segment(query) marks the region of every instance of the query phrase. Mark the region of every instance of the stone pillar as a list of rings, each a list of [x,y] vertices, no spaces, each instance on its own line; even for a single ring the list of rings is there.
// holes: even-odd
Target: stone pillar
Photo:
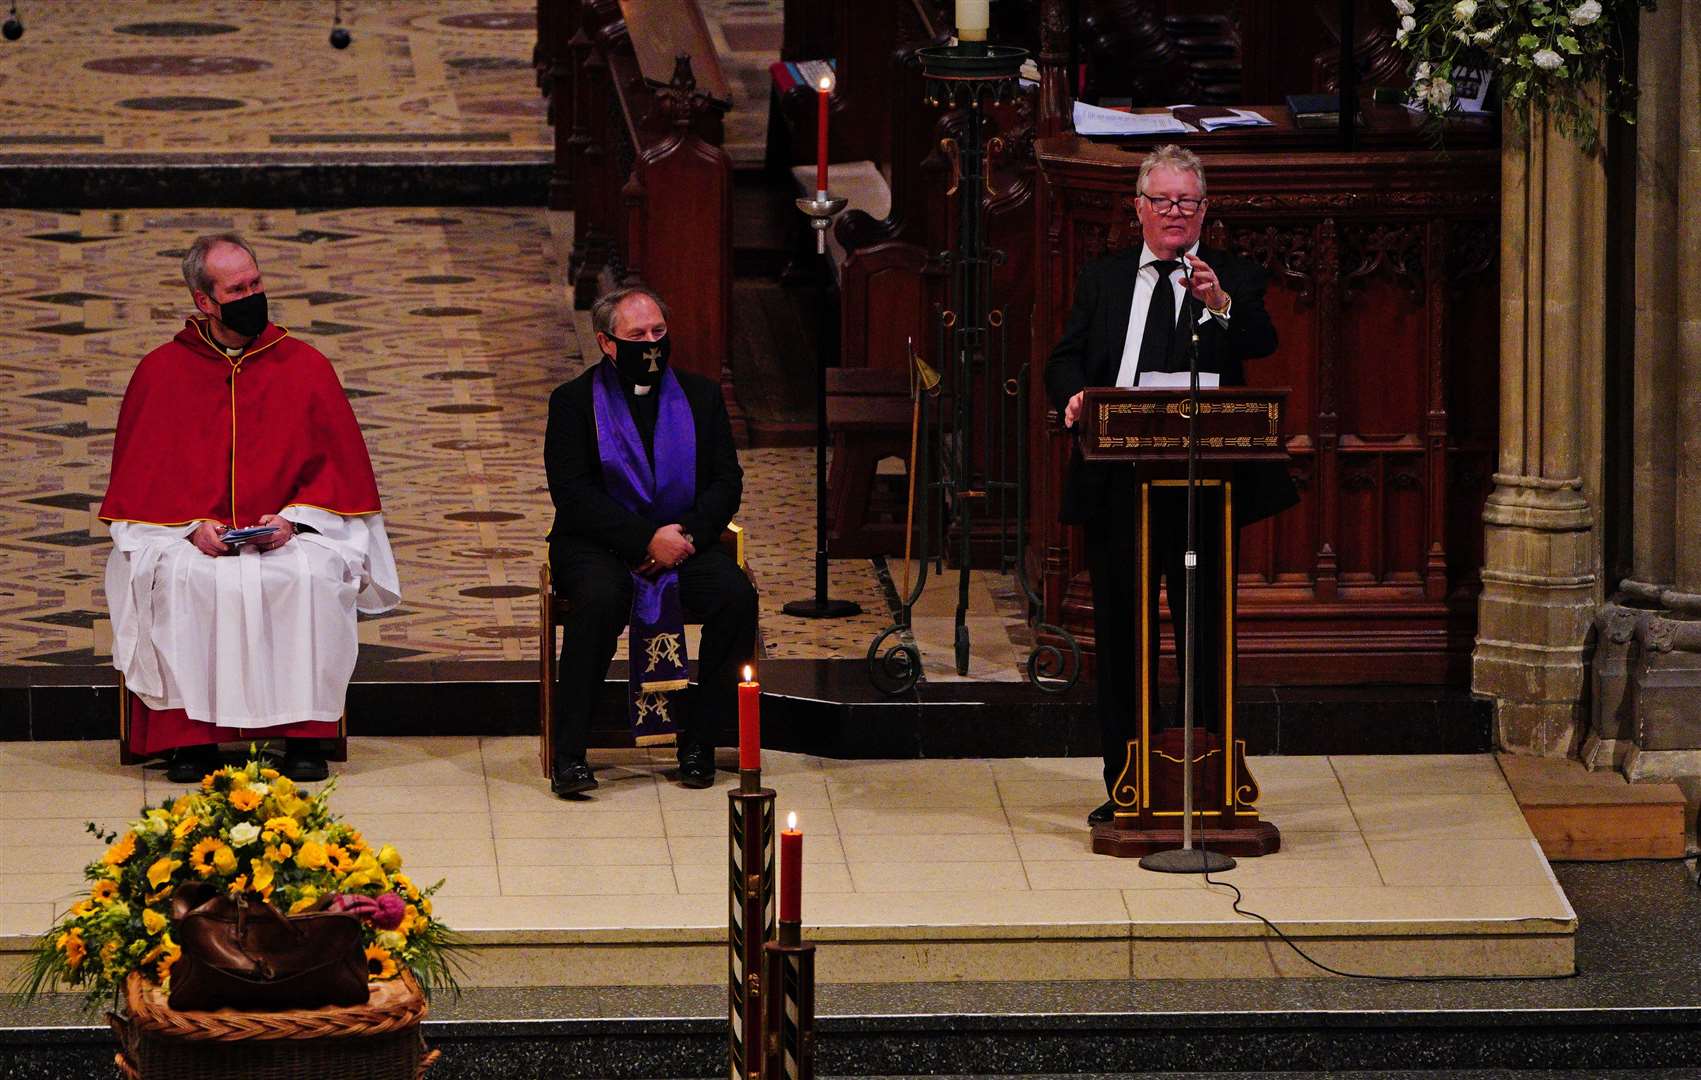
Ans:
[[[1473,657],[1473,690],[1495,697],[1497,745],[1509,752],[1554,755],[1572,754],[1583,735],[1587,641],[1601,596],[1597,510],[1601,476],[1601,387],[1605,346],[1604,324],[1606,179],[1603,167],[1537,115],[1525,133],[1506,125],[1502,159],[1500,451],[1495,483],[1484,510],[1485,546],[1478,636]]]
[[[1701,0],[1671,0],[1641,18],[1637,80],[1642,88],[1638,121],[1636,377],[1632,424],[1635,434],[1634,569],[1619,598],[1639,607],[1622,714],[1631,718],[1630,745],[1619,766],[1631,780],[1666,780],[1701,777],[1701,288],[1695,287],[1701,270]]]

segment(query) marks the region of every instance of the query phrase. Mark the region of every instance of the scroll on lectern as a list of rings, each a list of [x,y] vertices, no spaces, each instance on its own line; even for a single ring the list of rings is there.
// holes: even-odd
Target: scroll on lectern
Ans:
[[[1138,661],[1140,693],[1137,737],[1128,741],[1126,762],[1111,791],[1114,819],[1093,829],[1094,852],[1132,858],[1183,845],[1183,728],[1161,728],[1157,710],[1158,594],[1152,548],[1150,508],[1154,489],[1186,487],[1190,396],[1184,388],[1088,388],[1084,393],[1080,428],[1084,460],[1122,464],[1135,470],[1138,506],[1133,548],[1140,562],[1139,657],[1099,657],[1100,664]],[[1222,536],[1198,536],[1198,545],[1222,544],[1221,578],[1196,582],[1198,590],[1219,589],[1222,637],[1216,670],[1196,669],[1196,679],[1220,679],[1220,717],[1196,717],[1193,741],[1193,834],[1195,845],[1233,856],[1258,856],[1278,851],[1281,836],[1275,825],[1261,819],[1256,804],[1260,792],[1246,765],[1244,741],[1234,738],[1236,531],[1232,486],[1244,466],[1288,460],[1281,428],[1287,389],[1233,388],[1199,390],[1197,468],[1200,495],[1221,495]]]

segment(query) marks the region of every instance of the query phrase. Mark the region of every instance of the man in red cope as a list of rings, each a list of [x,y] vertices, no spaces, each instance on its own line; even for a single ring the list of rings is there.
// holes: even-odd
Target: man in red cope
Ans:
[[[173,340],[146,355],[133,373],[120,410],[109,486],[100,513],[115,541],[105,577],[113,630],[113,659],[133,697],[128,749],[144,757],[170,752],[169,779],[190,784],[216,766],[218,741],[286,739],[283,771],[294,780],[324,779],[327,768],[314,740],[335,736],[357,650],[356,613],[387,611],[399,602],[399,586],[366,445],[336,374],[323,354],[269,321],[262,277],[252,248],[235,233],[197,238],[183,259],[183,273],[198,313]]]

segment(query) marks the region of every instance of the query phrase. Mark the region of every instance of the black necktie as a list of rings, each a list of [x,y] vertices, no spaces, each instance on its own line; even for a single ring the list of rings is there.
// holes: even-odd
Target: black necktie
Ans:
[[[1148,371],[1174,371],[1180,369],[1175,365],[1173,344],[1176,330],[1176,312],[1173,286],[1169,276],[1180,266],[1179,260],[1157,260],[1149,265],[1157,269],[1158,279],[1152,293],[1140,347],[1135,381],[1137,386],[1139,374]]]

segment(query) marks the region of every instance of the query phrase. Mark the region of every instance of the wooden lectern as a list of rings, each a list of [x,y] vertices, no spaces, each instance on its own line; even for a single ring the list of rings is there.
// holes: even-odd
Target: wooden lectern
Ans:
[[[1087,462],[1123,464],[1136,470],[1138,512],[1133,547],[1140,564],[1139,701],[1138,737],[1128,741],[1126,763],[1112,790],[1114,821],[1093,828],[1094,852],[1131,858],[1182,846],[1183,736],[1181,726],[1157,730],[1155,640],[1159,631],[1158,595],[1150,560],[1150,503],[1153,488],[1186,485],[1191,398],[1185,388],[1140,389],[1090,388],[1085,391],[1081,415],[1082,455]],[[1235,529],[1232,488],[1241,466],[1288,461],[1281,421],[1287,389],[1222,388],[1199,391],[1197,477],[1201,490],[1221,489],[1223,530],[1221,537],[1198,536],[1198,545],[1223,544],[1222,580],[1197,582],[1197,589],[1222,589],[1221,670],[1196,672],[1197,679],[1222,679],[1220,734],[1200,729],[1209,718],[1196,717],[1193,743],[1194,845],[1233,856],[1260,856],[1280,849],[1280,833],[1274,824],[1261,820],[1255,805],[1260,792],[1246,765],[1244,741],[1234,738],[1235,634]],[[1126,662],[1126,658],[1099,656],[1099,664]]]

